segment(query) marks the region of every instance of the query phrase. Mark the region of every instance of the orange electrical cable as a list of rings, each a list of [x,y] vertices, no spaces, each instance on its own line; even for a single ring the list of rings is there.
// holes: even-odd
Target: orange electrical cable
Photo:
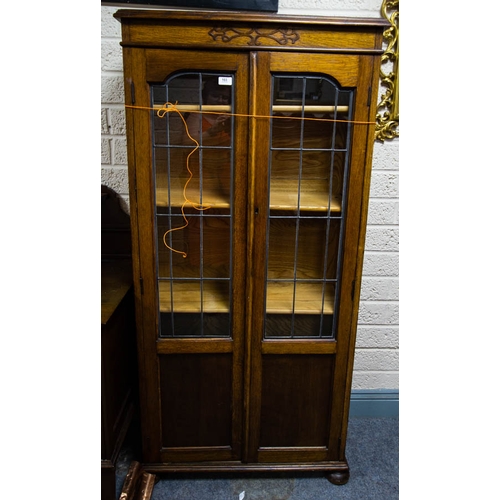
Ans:
[[[178,113],[185,127],[186,133],[190,140],[192,140],[196,145],[192,151],[191,150],[186,159],[186,168],[189,173],[189,176],[184,186],[183,191],[184,202],[181,207],[181,211],[185,224],[182,226],[170,229],[163,234],[163,241],[166,247],[172,251],[181,254],[185,259],[187,256],[187,252],[176,250],[167,244],[166,238],[169,233],[186,228],[189,224],[184,211],[185,206],[189,203],[194,209],[201,211],[211,208],[210,206],[206,206],[199,204],[193,202],[187,198],[186,191],[189,183],[193,177],[193,174],[189,166],[190,157],[195,153],[200,146],[197,140],[193,138],[189,132],[189,128],[185,119],[181,112],[173,105],[170,103],[166,103],[167,107],[163,107],[158,110],[157,115],[159,118],[163,118],[166,113],[174,111]]]
[[[375,125],[376,121],[369,121],[349,120],[325,118],[300,117],[271,115],[260,115],[224,112],[196,110],[189,110],[189,113],[199,113],[231,116],[235,117],[254,118],[279,119],[298,120],[304,120],[328,122],[351,123],[361,125]],[[147,110],[150,111],[157,111],[157,115],[161,118],[163,118],[167,112],[175,111],[182,117],[182,111],[176,108],[175,104],[167,103],[160,108],[145,107],[139,106],[125,105],[126,108]],[[159,114],[160,110],[164,112],[161,117]],[[321,112],[317,111],[315,113],[319,114]]]
[[[189,132],[189,128],[181,110],[180,110],[173,104],[168,102],[158,109],[149,107],[125,105],[126,108],[137,109],[151,111],[157,111],[158,118],[164,118],[167,113],[172,112],[176,112],[183,122],[187,135],[196,145],[186,158],[186,166],[189,176],[184,186],[183,191],[184,202],[181,207],[181,211],[185,224],[182,226],[170,229],[164,233],[163,238],[164,245],[173,252],[180,254],[186,259],[187,253],[173,248],[167,244],[166,239],[167,235],[174,231],[185,229],[189,224],[184,211],[186,204],[190,204],[195,210],[203,211],[212,207],[201,204],[195,203],[188,199],[186,193],[189,182],[193,179],[193,174],[189,166],[190,157],[199,149],[200,145],[197,140],[193,138]],[[338,122],[369,125],[377,122],[367,121],[341,120],[337,119],[315,118],[304,117],[256,115],[212,111],[190,110],[189,113],[198,113],[215,114],[238,117],[255,118],[279,119],[281,118],[291,120],[309,120],[329,122]]]

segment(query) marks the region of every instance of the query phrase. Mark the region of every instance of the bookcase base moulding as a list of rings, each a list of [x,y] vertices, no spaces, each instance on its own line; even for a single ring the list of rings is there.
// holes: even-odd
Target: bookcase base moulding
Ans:
[[[350,476],[345,451],[375,125],[376,100],[385,20],[292,16],[239,12],[165,10],[119,10],[115,14],[122,27],[136,322],[140,387],[143,468],[150,472],[324,471],[331,482],[343,485]]]

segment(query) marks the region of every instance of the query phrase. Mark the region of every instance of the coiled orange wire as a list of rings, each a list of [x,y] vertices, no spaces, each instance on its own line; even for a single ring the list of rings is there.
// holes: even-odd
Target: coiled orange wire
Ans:
[[[193,177],[193,174],[189,166],[189,162],[192,155],[199,149],[200,145],[198,141],[191,136],[187,123],[181,111],[173,103],[167,102],[160,108],[156,110],[158,118],[164,118],[167,113],[176,112],[183,122],[188,138],[195,143],[195,147],[190,152],[186,159],[186,166],[189,176],[184,186],[183,191],[184,202],[181,207],[181,213],[184,220],[184,225],[167,230],[163,236],[164,245],[170,250],[181,255],[186,258],[188,253],[172,248],[166,241],[166,236],[174,231],[185,229],[189,224],[184,211],[186,205],[190,204],[195,210],[204,211],[212,206],[195,203],[188,199],[186,193],[189,184]],[[189,113],[196,113],[217,114],[238,117],[253,118],[280,119],[278,118],[301,120],[309,120],[329,122],[339,122],[366,125],[376,124],[376,122],[370,121],[360,121],[304,117],[256,115],[210,111],[200,111],[190,110]],[[156,108],[129,105],[125,105],[126,108],[154,111]]]

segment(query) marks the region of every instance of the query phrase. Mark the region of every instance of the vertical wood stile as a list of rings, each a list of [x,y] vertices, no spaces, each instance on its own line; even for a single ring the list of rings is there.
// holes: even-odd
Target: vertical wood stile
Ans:
[[[254,282],[252,278],[253,263],[254,229],[255,181],[256,159],[252,152],[256,146],[256,139],[257,127],[256,118],[249,118],[248,142],[249,160],[247,182],[247,191],[248,195],[247,202],[247,268],[246,291],[247,308],[246,325],[244,376],[244,428],[243,451],[243,462],[251,462],[250,451],[251,402],[252,386],[252,341],[250,333],[252,330]],[[257,52],[251,52],[249,56],[249,115],[255,115],[257,107],[257,95],[255,91],[257,83]]]

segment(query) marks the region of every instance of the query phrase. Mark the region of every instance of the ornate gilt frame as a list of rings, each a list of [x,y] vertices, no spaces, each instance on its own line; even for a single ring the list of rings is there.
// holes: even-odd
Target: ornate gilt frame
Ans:
[[[381,11],[382,15],[391,23],[391,27],[386,30],[383,36],[387,43],[386,49],[382,57],[380,74],[382,91],[381,100],[377,107],[375,139],[382,142],[387,139],[392,139],[399,136],[399,28],[399,0],[383,0]]]

